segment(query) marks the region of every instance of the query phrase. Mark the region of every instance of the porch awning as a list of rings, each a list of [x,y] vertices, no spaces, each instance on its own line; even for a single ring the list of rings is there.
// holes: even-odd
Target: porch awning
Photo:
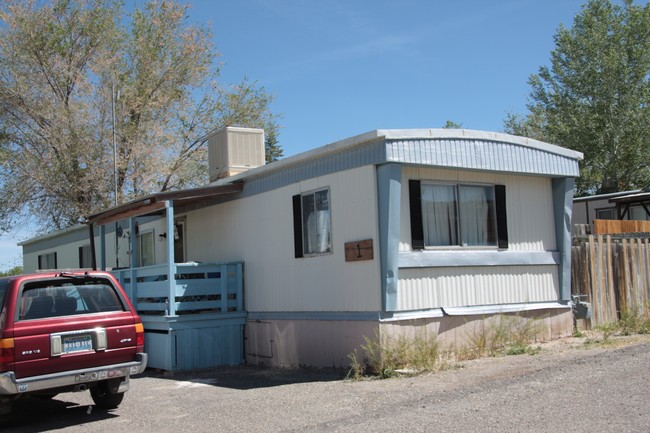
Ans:
[[[223,185],[212,185],[196,188],[177,191],[171,191],[156,193],[106,210],[87,217],[87,224],[102,225],[132,217],[154,214],[164,209],[167,201],[173,201],[174,205],[177,209],[185,207],[194,206],[207,205],[220,196],[231,195],[241,192],[243,188],[243,182]]]
[[[650,218],[650,191],[646,189],[640,192],[622,196],[616,197],[609,199],[609,203],[615,203],[619,220],[625,219],[625,217],[632,218],[628,215],[631,206],[642,206],[646,213],[646,219]]]
[[[650,202],[650,191],[645,190],[640,192],[616,197],[609,199],[609,202],[616,203],[616,204],[631,203],[638,204],[636,203]]]

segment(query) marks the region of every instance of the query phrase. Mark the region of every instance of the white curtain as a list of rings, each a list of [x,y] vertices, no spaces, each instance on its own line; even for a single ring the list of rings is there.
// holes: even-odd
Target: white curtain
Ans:
[[[317,240],[317,248],[319,253],[330,252],[330,210],[321,210],[317,212],[317,226],[318,224],[317,233],[318,231]]]
[[[302,196],[303,216],[303,227],[304,249],[304,254],[314,254],[323,253],[331,251],[331,243],[330,236],[331,228],[329,204],[329,191],[326,190]]]
[[[421,192],[422,207],[424,218],[424,236],[425,245],[430,246],[435,246],[458,245],[456,201],[456,190],[455,186],[449,185],[422,185]]]
[[[481,246],[494,244],[494,236],[492,236],[494,228],[493,205],[492,188],[485,186],[459,186],[461,246]]]

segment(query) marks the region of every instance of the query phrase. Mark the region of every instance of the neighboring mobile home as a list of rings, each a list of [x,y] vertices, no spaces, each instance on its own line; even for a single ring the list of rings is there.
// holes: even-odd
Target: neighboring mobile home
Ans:
[[[375,130],[263,166],[263,131],[229,127],[216,132],[209,141],[211,183],[204,188],[155,194],[88,217],[94,229],[94,243],[68,245],[68,254],[55,241],[66,235],[62,232],[23,243],[26,272],[55,255],[58,269],[83,265],[74,252],[85,246],[96,252],[98,266],[115,269],[145,319],[148,351],[163,349],[153,359],[154,366],[174,370],[240,362],[280,366],[347,366],[349,353],[374,335],[436,335],[442,344],[457,344],[488,317],[502,313],[541,319],[547,339],[572,333],[570,298],[570,235],[573,191],[581,153],[538,141],[497,133],[449,129]],[[214,355],[227,350],[230,356]]]
[[[613,220],[650,220],[650,190],[632,190],[628,191],[579,197],[574,198],[573,224],[592,224],[594,219]]]

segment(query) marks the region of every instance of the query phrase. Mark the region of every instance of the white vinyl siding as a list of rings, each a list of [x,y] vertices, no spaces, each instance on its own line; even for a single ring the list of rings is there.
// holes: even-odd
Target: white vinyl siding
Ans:
[[[460,266],[456,263],[449,266],[399,268],[396,305],[398,311],[414,310],[431,308],[491,305],[517,303],[557,301],[559,296],[558,266],[553,264],[491,264],[500,253],[493,248],[467,247],[475,259],[472,266]],[[409,179],[426,179],[428,183],[460,185],[485,184],[504,185],[507,195],[506,205],[508,244],[508,254],[529,254],[533,257],[541,257],[538,253],[556,253],[552,182],[550,178],[518,175],[416,167],[404,167],[402,174],[400,253],[412,254],[409,200]],[[445,254],[445,248],[440,247],[420,253],[434,264],[436,254]],[[480,260],[485,255],[485,267]]]
[[[79,249],[82,247],[88,247],[88,254],[90,254],[89,247],[89,231],[87,225],[71,227],[70,228],[52,235],[47,235],[24,244],[23,249],[23,262],[24,272],[33,272],[39,269],[39,261],[38,256],[46,253],[53,252],[57,252],[57,267],[60,269],[74,269],[80,267],[79,256]],[[101,263],[99,254],[100,242],[99,230],[95,230],[95,244],[97,253],[98,267]],[[110,258],[114,256],[114,242],[107,242],[105,246],[107,252]],[[107,228],[107,238],[113,238],[112,226]],[[108,262],[109,267],[115,264]]]
[[[381,309],[381,285],[378,259],[346,263],[344,246],[346,242],[372,239],[377,257],[379,245],[377,230],[377,195],[374,166],[366,166],[318,177],[256,195],[195,211],[187,214],[187,260],[213,262],[245,260],[246,310],[251,312],[264,311],[318,311],[333,312],[377,311]],[[331,223],[332,242],[330,254],[318,255],[306,260],[294,260],[294,232],[291,199],[294,195],[326,189],[330,191],[332,216]]]
[[[557,301],[559,297],[559,284],[556,266],[539,266],[467,267],[400,269],[399,273],[397,311],[433,308],[470,306]]]

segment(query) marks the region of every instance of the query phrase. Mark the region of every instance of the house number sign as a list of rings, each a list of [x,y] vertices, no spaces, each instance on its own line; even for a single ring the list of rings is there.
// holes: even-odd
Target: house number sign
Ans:
[[[373,239],[368,239],[366,240],[350,242],[345,243],[345,258],[346,262],[369,260],[373,259]]]

